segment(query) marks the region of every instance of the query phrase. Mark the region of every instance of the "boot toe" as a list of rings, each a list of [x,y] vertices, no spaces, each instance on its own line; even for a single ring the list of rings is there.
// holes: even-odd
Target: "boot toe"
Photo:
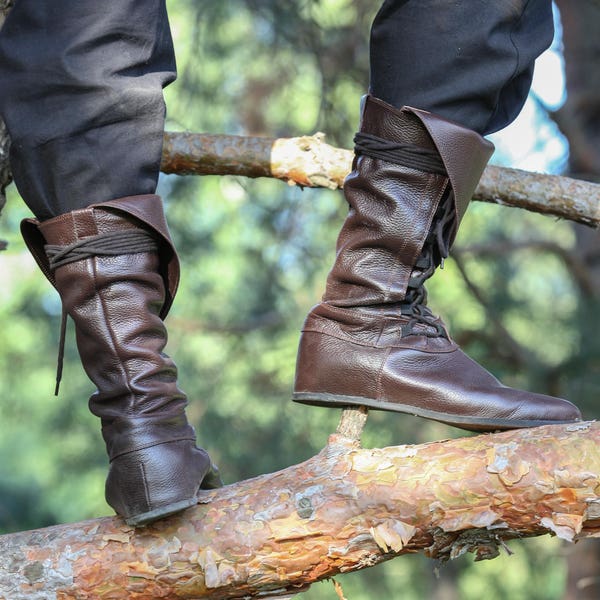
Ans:
[[[556,424],[577,422],[582,420],[582,415],[579,409],[569,401],[564,399],[540,394],[537,394],[506,388],[518,396],[520,400],[512,418],[516,421],[523,420],[539,421],[545,424]]]

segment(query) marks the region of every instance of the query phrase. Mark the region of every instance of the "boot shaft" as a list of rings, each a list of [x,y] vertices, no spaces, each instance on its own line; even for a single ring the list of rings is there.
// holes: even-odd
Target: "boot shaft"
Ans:
[[[446,248],[453,242],[458,226],[494,146],[476,133],[424,111],[407,107],[399,110],[373,97],[367,97],[364,102],[360,130],[356,138],[356,155],[352,171],[345,181],[344,190],[350,210],[338,238],[336,260],[328,279],[324,301],[340,307],[366,306],[397,303],[404,300],[410,279],[431,229],[434,216],[443,202],[450,203],[455,225],[446,230]]]
[[[91,411],[102,419],[102,432],[110,462],[105,491],[107,502],[131,525],[142,525],[192,506],[197,502],[198,489],[219,486],[220,479],[206,452],[195,445],[195,432],[185,416],[186,397],[178,387],[176,366],[164,352],[168,334],[163,322],[176,290],[178,278],[177,256],[171,243],[159,198],[155,196],[140,196],[111,201],[71,212],[41,223],[29,219],[22,226],[24,237],[45,274],[59,292],[65,310],[74,320],[78,349],[84,369],[97,388],[89,403]]]
[[[164,351],[168,336],[162,318],[169,306],[175,287],[169,292],[169,265],[177,262],[171,258],[163,233],[147,223],[160,223],[153,197],[146,215],[143,209],[148,197],[141,197],[134,216],[128,209],[134,200],[117,201],[74,211],[40,223],[28,220],[23,229],[29,235],[35,226],[36,235],[27,237],[29,245],[37,250],[36,258],[59,293],[65,311],[74,321],[78,349],[83,367],[97,389],[90,399],[90,410],[101,419],[109,456],[113,458],[137,445],[164,439],[193,439],[193,431],[187,424],[184,414],[187,399],[177,385],[177,367]]]
[[[160,314],[163,319],[167,316],[178,288],[180,271],[179,260],[168,229],[160,197],[155,195],[141,195],[122,198],[91,205],[87,208],[67,213],[41,223],[35,219],[26,219],[21,222],[21,232],[25,242],[41,270],[52,285],[56,287],[55,277],[48,260],[45,249],[46,244],[69,245],[84,238],[111,231],[110,222],[116,223],[115,216],[122,216],[122,221],[117,228],[124,229],[140,228],[153,232],[158,245],[160,260],[159,270],[165,282],[166,293]],[[77,216],[77,225],[73,220]],[[96,216],[98,221],[93,221]]]

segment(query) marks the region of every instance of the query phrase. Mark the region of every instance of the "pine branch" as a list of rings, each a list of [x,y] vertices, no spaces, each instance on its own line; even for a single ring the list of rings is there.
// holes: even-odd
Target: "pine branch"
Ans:
[[[0,537],[0,597],[4,600],[79,600],[87,598],[134,599],[161,598],[167,600],[275,597],[302,591],[315,582],[342,573],[370,566],[405,553],[420,552],[442,561],[472,551],[478,559],[494,558],[510,539],[551,533],[570,541],[600,535],[600,423],[584,423],[568,426],[550,426],[418,445],[362,450],[353,432],[351,439],[336,432],[322,451],[304,463],[203,494],[198,506],[137,533],[117,518],[106,518]],[[360,423],[364,415],[357,411],[344,417]]]

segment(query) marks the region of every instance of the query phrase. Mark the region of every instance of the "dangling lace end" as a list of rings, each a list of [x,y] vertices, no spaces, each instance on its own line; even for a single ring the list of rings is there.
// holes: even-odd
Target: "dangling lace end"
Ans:
[[[67,312],[63,304],[62,308],[61,323],[57,364],[56,380],[54,396],[58,396],[60,384],[62,378],[64,355],[67,320]]]

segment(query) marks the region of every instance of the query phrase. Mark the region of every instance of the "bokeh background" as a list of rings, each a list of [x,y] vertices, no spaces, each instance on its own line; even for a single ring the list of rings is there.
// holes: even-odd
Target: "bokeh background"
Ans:
[[[302,189],[266,179],[163,176],[160,183],[171,228],[183,262],[182,286],[167,323],[171,335],[167,350],[180,367],[180,381],[190,398],[189,414],[201,444],[208,449],[229,483],[305,460],[321,449],[338,422],[339,411],[290,403],[298,335],[306,312],[320,298],[334,255],[335,239],[347,209],[341,192]],[[359,99],[368,85],[368,33],[378,0],[298,0],[292,3],[269,0],[169,0],[180,79],[166,91],[169,130],[289,137],[323,130],[331,144],[349,148],[358,122]],[[600,414],[600,248],[598,232],[517,209],[473,203],[464,221],[452,258],[428,285],[432,309],[444,315],[458,343],[508,384],[571,398],[590,419]],[[107,462],[97,420],[88,413],[86,401],[93,389],[80,368],[71,326],[60,396],[53,394],[61,306],[58,296],[36,269],[18,234],[19,220],[30,215],[12,185],[0,224],[0,238],[10,242],[0,261],[0,534],[110,514],[102,496]],[[554,45],[541,60],[532,95],[518,122],[492,139],[498,145],[492,163],[596,179],[600,173],[600,88],[598,72],[600,6],[597,1],[561,2]],[[476,564],[469,555],[442,565],[418,556],[407,556],[364,571],[338,578],[348,599],[537,600],[600,598],[600,551],[593,542],[568,546],[547,537],[511,543],[509,552],[495,560]],[[371,412],[364,435],[365,446],[417,443],[465,435],[440,424]],[[305,600],[337,599],[332,585],[326,581],[300,596]]]

